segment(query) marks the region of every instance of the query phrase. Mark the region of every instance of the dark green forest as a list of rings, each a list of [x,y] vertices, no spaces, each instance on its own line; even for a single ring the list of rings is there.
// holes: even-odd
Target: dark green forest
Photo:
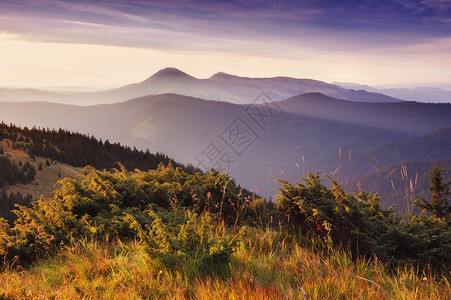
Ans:
[[[18,183],[25,184],[34,180],[34,176],[36,175],[36,171],[34,167],[27,162],[24,165],[20,162],[16,164],[11,161],[8,157],[2,155],[4,150],[0,149],[0,188]]]
[[[86,134],[74,133],[61,129],[35,128],[20,127],[12,124],[8,125],[3,122],[0,125],[0,141],[7,140],[6,144],[13,149],[20,149],[26,152],[33,161],[37,156],[47,158],[46,164],[55,161],[62,162],[77,167],[83,167],[90,165],[98,169],[111,169],[119,162],[129,169],[138,168],[142,170],[156,169],[160,163],[168,164],[170,162],[177,167],[181,167],[189,173],[196,171],[194,167],[190,166],[186,167],[172,160],[166,155],[159,153],[153,154],[148,151],[141,151],[116,143],[111,143],[107,140],[104,142]],[[29,195],[23,195],[19,192],[7,193],[3,190],[7,187],[18,183],[23,184],[31,183],[35,179],[36,169],[28,162],[14,161],[4,153],[4,149],[0,146],[0,208],[0,217],[5,217],[10,223],[16,217],[9,211],[14,208],[14,203],[28,205],[33,198]]]
[[[108,140],[104,141],[95,139],[95,137],[79,133],[75,133],[62,129],[38,128],[34,127],[30,129],[26,127],[22,128],[11,124],[9,126],[3,122],[0,125],[0,141],[4,139],[8,139],[12,141],[12,147],[26,151],[31,157],[38,156],[69,164],[76,167],[82,167],[90,165],[98,169],[108,169],[113,168],[116,162],[121,162],[126,168],[131,169],[139,168],[142,170],[156,169],[160,162],[167,164],[171,161],[176,166],[182,167],[188,172],[194,171],[194,167],[191,166],[185,167],[178,163],[171,160],[168,156],[161,153],[150,153],[149,150],[143,151],[116,143],[112,143]]]

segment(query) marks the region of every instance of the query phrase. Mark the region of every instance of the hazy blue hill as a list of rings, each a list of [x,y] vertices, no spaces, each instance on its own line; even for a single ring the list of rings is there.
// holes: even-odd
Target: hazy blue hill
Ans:
[[[422,136],[394,142],[383,145],[379,145],[362,153],[357,153],[352,156],[352,164],[355,166],[349,176],[352,177],[359,176],[373,171],[375,167],[385,166],[397,162],[404,161],[419,160],[423,161],[432,160],[442,160],[447,158],[451,158],[451,127],[444,127],[426,134]],[[366,166],[364,169],[360,166]]]
[[[441,158],[441,159],[451,157],[451,127],[443,127],[426,134],[421,137],[403,142],[395,143],[383,147],[377,152],[388,164],[390,160],[397,161],[402,157],[411,160],[435,160]]]
[[[451,122],[451,104],[429,104],[413,102],[385,103],[361,103],[334,99],[325,95],[317,93],[296,96],[278,103],[284,111],[321,118],[357,124],[384,129],[409,133],[420,135],[441,127],[448,126]]]
[[[353,83],[341,82],[336,82],[332,83],[335,84],[346,89],[364,90],[369,92],[376,93],[381,93],[385,95],[408,101],[415,101],[431,103],[451,103],[451,91],[435,87],[424,87],[404,88],[386,87],[382,86],[377,88],[366,85],[362,85]]]
[[[439,88],[429,87],[417,87],[412,89],[400,88],[394,88],[380,89],[380,92],[395,97],[411,101],[431,102],[433,103],[440,102],[444,102],[451,103],[451,91],[445,90]]]
[[[208,146],[214,144],[222,154],[230,155],[230,169],[224,169],[249,189],[258,188],[262,195],[273,195],[277,186],[268,176],[281,177],[292,181],[309,171],[332,172],[340,165],[337,174],[340,180],[350,179],[374,171],[373,165],[380,168],[370,155],[376,158],[382,166],[397,162],[411,160],[436,160],[451,157],[449,143],[449,131],[446,129],[427,135],[436,129],[451,126],[451,104],[391,103],[361,103],[335,99],[318,93],[312,93],[294,97],[277,103],[282,112],[267,120],[266,128],[261,128],[246,112],[249,106],[217,101],[210,101],[174,94],[165,94],[138,98],[124,102],[83,107],[44,103],[1,104],[0,119],[22,125],[55,128],[61,127],[72,131],[91,134],[98,138],[106,139],[140,149],[148,149],[152,152],[162,152],[183,163],[197,164],[197,160]],[[237,154],[222,139],[238,117],[255,133],[255,140],[243,153]]]
[[[348,190],[357,192],[360,188],[367,191],[378,193],[381,197],[381,204],[385,207],[393,206],[394,209],[402,214],[406,213],[412,208],[417,214],[420,210],[411,204],[416,196],[422,196],[427,199],[430,199],[430,193],[427,188],[430,186],[429,177],[429,171],[435,167],[439,167],[444,169],[443,177],[445,182],[451,182],[451,158],[432,161],[408,161],[396,163],[382,168],[376,172],[365,175],[351,182],[347,188]]]
[[[35,89],[23,88],[0,88],[0,101],[5,102],[12,102],[35,101],[49,101],[52,99],[57,100],[55,99],[64,98],[65,94],[47,91]]]

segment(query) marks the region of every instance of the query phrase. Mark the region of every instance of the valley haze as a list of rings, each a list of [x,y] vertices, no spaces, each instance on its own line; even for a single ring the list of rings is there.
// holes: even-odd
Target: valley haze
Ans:
[[[282,178],[292,181],[307,175],[308,171],[332,174],[334,170],[338,180],[345,184],[390,164],[409,161],[427,161],[442,160],[451,157],[451,103],[432,104],[407,101],[382,94],[379,90],[350,89],[315,80],[283,77],[263,78],[240,77],[220,72],[207,79],[198,79],[175,68],[165,68],[139,83],[101,92],[68,94],[44,92],[33,95],[34,91],[16,91],[10,94],[10,102],[1,103],[0,119],[6,122],[28,127],[61,128],[88,134],[141,149],[165,153],[177,161],[205,169],[215,166],[225,172],[229,172],[242,186],[271,198],[276,192],[274,178]],[[232,134],[233,127],[239,131],[245,129],[253,140],[239,153],[224,137]],[[208,158],[205,153],[213,150],[221,152],[222,161],[201,162]],[[267,113],[262,127],[255,118],[262,118],[254,112]]]

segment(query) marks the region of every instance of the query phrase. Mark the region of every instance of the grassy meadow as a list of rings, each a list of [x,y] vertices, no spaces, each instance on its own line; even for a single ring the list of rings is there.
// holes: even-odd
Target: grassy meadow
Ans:
[[[0,278],[0,299],[7,299],[263,299],[449,299],[451,295],[449,277],[441,276],[426,272],[419,273],[413,268],[399,268],[391,271],[381,261],[360,259],[354,261],[346,251],[327,249],[320,251],[313,245],[304,245],[300,242],[287,241],[280,238],[280,233],[272,229],[256,228],[248,231],[244,240],[239,243],[227,266],[217,274],[192,274],[189,263],[176,270],[168,269],[150,258],[138,242],[123,243],[119,240],[104,242],[83,239],[70,246],[63,246],[56,256],[38,261],[32,266],[25,269],[12,264],[3,271]]]
[[[228,176],[212,170],[208,173],[187,174],[179,168],[160,165],[159,169],[146,172],[125,170],[99,171],[92,168],[84,169],[77,179],[63,178],[51,198],[42,198],[29,207],[18,207],[16,223],[0,222],[0,252],[3,258],[0,279],[0,299],[450,299],[451,293],[448,253],[449,228],[445,221],[424,216],[407,222],[378,206],[378,198],[364,193],[359,196],[344,193],[337,184],[331,190],[320,183],[319,177],[312,175],[302,184],[283,183],[277,207],[238,188]],[[432,236],[429,242],[424,240],[428,230],[439,236],[439,242]],[[400,240],[383,241],[393,236]],[[407,237],[411,245],[402,245]],[[401,252],[412,248],[418,252]]]

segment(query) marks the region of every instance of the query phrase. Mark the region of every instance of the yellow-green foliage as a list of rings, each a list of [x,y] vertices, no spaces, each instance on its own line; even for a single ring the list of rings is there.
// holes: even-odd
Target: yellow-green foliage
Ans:
[[[206,212],[199,216],[195,213],[189,210],[181,211],[174,210],[172,216],[179,213],[183,216],[181,224],[176,224],[164,223],[162,219],[153,211],[149,212],[150,217],[153,218],[152,224],[145,229],[130,215],[130,225],[138,234],[138,236],[145,249],[152,259],[158,261],[162,265],[169,269],[181,269],[190,270],[191,274],[220,273],[229,259],[234,250],[239,238],[239,235],[234,235],[227,231],[223,223],[214,222],[210,213]]]
[[[88,236],[117,236],[123,238],[133,238],[136,233],[129,227],[129,215],[142,226],[153,223],[154,219],[149,216],[148,209],[161,211],[172,206],[178,206],[190,208],[198,212],[210,212],[225,222],[236,226],[255,215],[259,216],[258,222],[269,215],[266,211],[265,200],[257,198],[238,189],[234,181],[226,174],[222,174],[212,169],[210,173],[187,174],[180,168],[174,168],[170,163],[167,167],[160,163],[158,169],[145,172],[138,170],[130,172],[123,167],[109,171],[98,171],[91,167],[85,168],[78,179],[66,178],[58,182],[60,186],[49,199],[42,198],[32,204],[32,207],[19,206],[16,212],[17,217],[12,236],[8,236],[9,228],[0,229],[0,254],[8,259],[18,256],[20,262],[31,261],[35,258],[57,251],[61,245],[69,244],[72,239]]]
[[[282,181],[278,205],[285,218],[281,224],[291,227],[290,231],[270,226],[269,205],[263,200],[238,190],[233,180],[213,170],[206,174],[187,174],[180,169],[162,166],[156,170],[147,172],[119,170],[98,171],[88,167],[78,180],[64,179],[52,198],[38,200],[31,208],[19,207],[17,223],[11,228],[5,220],[0,219],[0,250],[3,258],[0,279],[0,299],[68,298],[97,299],[369,299],[447,299],[451,297],[449,278],[449,228],[441,219],[420,217],[405,221],[380,207],[377,197],[364,192],[357,195],[348,195],[335,182],[330,189],[321,184],[319,176],[311,175],[304,183],[292,184]],[[440,273],[426,267],[428,263],[446,270]],[[239,229],[243,221],[251,225]],[[389,265],[393,258],[400,265]],[[414,257],[417,263],[410,264]]]
[[[367,193],[363,191],[358,194],[346,194],[339,184],[332,179],[332,188],[328,188],[322,183],[319,175],[310,174],[302,183],[291,183],[281,180],[280,194],[276,197],[278,208],[284,216],[287,225],[293,232],[325,239],[331,239],[336,246],[342,245],[349,248],[354,257],[361,255],[368,257],[376,256],[380,259],[391,264],[410,264],[424,268],[429,266],[446,271],[451,268],[451,228],[443,219],[420,217],[413,217],[408,220],[401,219],[390,210],[381,209],[378,196]]]

